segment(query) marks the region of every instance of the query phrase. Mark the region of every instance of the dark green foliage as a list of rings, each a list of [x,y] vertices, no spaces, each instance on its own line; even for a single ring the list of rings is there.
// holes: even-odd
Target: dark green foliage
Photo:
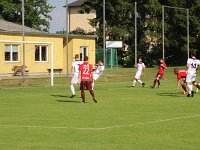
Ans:
[[[53,7],[49,4],[47,0],[24,0],[25,8],[25,25],[29,27],[37,29],[43,31],[47,32],[49,29],[49,24],[48,20],[51,20],[51,16],[49,14],[53,9]],[[1,0],[0,5],[0,18],[4,19],[8,21],[21,24],[22,20],[22,4],[21,0]]]
[[[162,58],[162,5],[176,7],[188,8],[190,16],[190,51],[194,51],[200,54],[200,45],[198,44],[200,41],[200,14],[199,16],[200,8],[200,0],[137,0],[137,7],[139,16],[137,20],[138,26],[138,55],[142,55],[145,62],[150,66],[155,65],[160,58]],[[135,14],[134,11],[135,1],[129,0],[106,0],[106,37],[110,40],[122,40],[124,44],[129,45],[129,50],[132,49],[132,51],[126,52],[122,49],[118,51],[120,63],[125,66],[127,64],[131,64],[130,67],[134,62],[134,57],[132,57],[134,54],[134,33],[135,35],[134,26],[134,18]],[[170,65],[185,65],[187,58],[187,14],[186,10],[182,10],[166,8],[165,9],[165,58],[169,66]],[[88,12],[93,9],[96,10],[97,16],[95,19],[91,20],[92,25],[97,28],[96,34],[98,35],[97,43],[98,47],[102,47],[103,39],[102,35],[103,31],[102,27],[103,17],[102,19],[103,10],[102,6],[103,0],[87,0],[81,9],[82,13],[83,11]]]

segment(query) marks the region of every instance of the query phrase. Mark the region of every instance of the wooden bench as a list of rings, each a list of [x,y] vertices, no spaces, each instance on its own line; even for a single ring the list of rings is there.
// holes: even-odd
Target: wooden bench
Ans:
[[[22,77],[23,73],[23,66],[13,66],[12,70],[14,71],[14,76],[21,75]],[[26,65],[25,67],[25,75],[28,75],[29,70],[26,69],[27,67]]]
[[[53,71],[55,73],[59,73],[61,76],[61,74],[63,70],[62,68],[54,68]],[[51,70],[51,69],[47,69],[50,76]]]

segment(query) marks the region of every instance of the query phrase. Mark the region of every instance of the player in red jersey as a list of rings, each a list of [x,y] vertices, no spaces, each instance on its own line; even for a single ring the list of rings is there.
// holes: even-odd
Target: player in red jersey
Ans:
[[[185,70],[178,70],[176,67],[174,70],[174,74],[177,75],[177,85],[176,90],[178,93],[178,88],[181,83],[181,85],[184,91],[183,90],[182,94],[187,94],[186,84],[185,86],[186,81],[187,71]],[[182,79],[184,80],[181,80]]]
[[[154,88],[156,84],[157,81],[158,83],[158,89],[160,86],[160,79],[163,77],[165,69],[167,69],[167,67],[165,63],[164,59],[160,59],[160,64],[158,68],[158,72],[154,80],[153,84],[154,85],[149,87]]]
[[[86,55],[84,58],[84,63],[80,65],[79,70],[79,79],[81,82],[80,81],[80,86],[81,92],[82,102],[85,103],[85,89],[88,90],[89,90],[89,91],[92,96],[95,103],[97,103],[97,101],[94,95],[94,91],[92,89],[93,75],[92,71],[93,73],[93,68],[91,64],[88,63],[88,58]]]

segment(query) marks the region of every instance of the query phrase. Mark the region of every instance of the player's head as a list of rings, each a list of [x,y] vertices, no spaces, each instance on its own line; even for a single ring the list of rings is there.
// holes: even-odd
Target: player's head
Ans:
[[[79,59],[79,54],[75,54],[75,59]]]
[[[160,59],[160,63],[164,63],[164,59]]]
[[[177,75],[178,71],[178,69],[176,67],[174,70],[174,74]]]
[[[98,62],[99,65],[102,65],[103,64],[101,59],[99,59]]]
[[[191,54],[191,58],[195,59],[196,57],[196,55],[193,51]]]
[[[141,63],[142,62],[142,58],[140,57],[139,56],[138,62]]]
[[[84,61],[88,61],[89,57],[88,59],[88,56],[85,56],[84,59]]]

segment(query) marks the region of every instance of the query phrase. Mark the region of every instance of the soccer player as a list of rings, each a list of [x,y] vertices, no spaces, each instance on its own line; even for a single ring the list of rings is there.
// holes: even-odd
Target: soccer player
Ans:
[[[104,66],[101,60],[100,59],[96,65],[95,64],[95,69],[93,73],[93,80],[92,85],[92,89],[94,89],[94,81],[95,81],[101,76],[103,72],[105,67]]]
[[[177,75],[177,85],[176,90],[178,93],[178,88],[180,85],[180,83],[184,91],[183,90],[182,94],[187,94],[186,84],[185,86],[186,81],[187,71],[185,70],[178,70],[176,67],[174,70],[174,74]],[[182,79],[184,80],[181,80]]]
[[[196,71],[198,67],[200,64],[200,60],[196,59],[196,57],[194,53],[193,54],[192,52],[191,57],[190,59],[189,57],[187,61],[188,73],[186,77],[186,80],[188,89],[188,93],[187,97],[192,97],[194,96],[193,85],[191,84],[195,84],[196,76]]]
[[[81,92],[82,102],[85,103],[85,89],[88,90],[89,90],[89,91],[92,96],[95,103],[97,103],[97,101],[94,95],[94,91],[92,89],[93,75],[92,71],[93,73],[93,68],[91,64],[88,63],[88,58],[86,55],[84,58],[84,63],[80,65],[79,70],[79,79],[81,83],[80,82],[80,86]]]
[[[135,66],[134,64],[134,67],[137,68],[136,73],[134,79],[132,83],[132,86],[130,87],[134,87],[137,81],[142,85],[143,88],[145,86],[145,82],[144,84],[140,79],[141,75],[144,75],[145,71],[145,66],[143,62],[142,63],[142,58],[140,58],[139,57],[138,62]]]
[[[158,82],[158,88],[160,88],[160,78],[161,80],[164,74],[165,69],[167,69],[166,63],[165,63],[164,59],[160,59],[160,64],[158,68],[158,72],[154,80],[153,84],[154,85],[149,87],[154,88],[155,88],[156,82]]]
[[[75,61],[72,62],[71,73],[71,82],[70,87],[72,95],[70,98],[72,98],[76,96],[74,85],[78,83],[79,83],[78,74],[79,76],[79,66],[84,62],[79,60],[79,56],[77,53],[75,56]]]

